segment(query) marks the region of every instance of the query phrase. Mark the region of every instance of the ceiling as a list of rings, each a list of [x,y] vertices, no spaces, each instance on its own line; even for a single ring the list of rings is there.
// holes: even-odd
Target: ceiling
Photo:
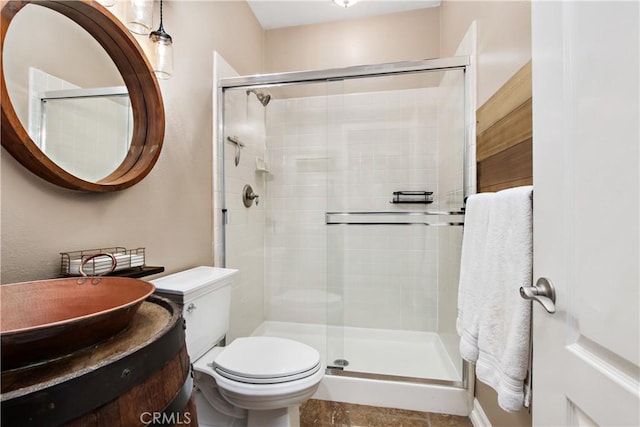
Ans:
[[[247,0],[255,15],[264,29],[270,29],[293,26],[358,18],[439,6],[441,0],[360,0],[347,9],[338,6],[329,0]]]

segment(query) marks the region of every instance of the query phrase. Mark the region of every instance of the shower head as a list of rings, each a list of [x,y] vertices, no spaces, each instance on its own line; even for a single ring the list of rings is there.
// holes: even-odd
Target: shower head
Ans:
[[[262,105],[266,107],[269,102],[270,102],[271,96],[270,94],[266,94],[255,90],[254,89],[250,89],[246,91],[247,96],[251,93],[255,94],[257,98],[262,104]]]

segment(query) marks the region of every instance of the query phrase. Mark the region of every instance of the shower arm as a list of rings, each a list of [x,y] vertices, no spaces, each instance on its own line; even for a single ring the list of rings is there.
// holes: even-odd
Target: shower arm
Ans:
[[[265,107],[267,106],[270,101],[271,97],[271,95],[267,93],[260,92],[254,89],[250,89],[246,90],[246,95],[249,96],[249,94],[253,93],[257,98],[260,103]]]

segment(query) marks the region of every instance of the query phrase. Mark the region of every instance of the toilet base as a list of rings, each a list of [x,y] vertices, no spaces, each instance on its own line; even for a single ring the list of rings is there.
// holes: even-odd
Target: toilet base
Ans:
[[[223,413],[211,405],[200,390],[195,389],[194,392],[197,409],[198,423],[199,427],[247,427],[247,419]]]
[[[249,410],[248,412],[247,427],[300,427],[299,405],[296,405],[291,407],[278,409],[266,410]]]
[[[242,410],[238,409],[238,413],[229,413],[226,408],[222,408],[218,405],[212,407],[210,395],[207,399],[201,390],[197,388],[194,391],[196,401],[198,416],[198,420],[200,427],[300,427],[300,422],[299,405],[295,405],[287,408],[282,408],[267,410]],[[242,417],[239,411],[243,411],[247,416]]]

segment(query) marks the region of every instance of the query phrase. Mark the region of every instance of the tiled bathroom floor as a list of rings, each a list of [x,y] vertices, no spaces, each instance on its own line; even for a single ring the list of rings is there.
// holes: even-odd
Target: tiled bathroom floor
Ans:
[[[470,420],[466,417],[386,408],[318,400],[310,400],[300,406],[301,427],[472,427]]]

